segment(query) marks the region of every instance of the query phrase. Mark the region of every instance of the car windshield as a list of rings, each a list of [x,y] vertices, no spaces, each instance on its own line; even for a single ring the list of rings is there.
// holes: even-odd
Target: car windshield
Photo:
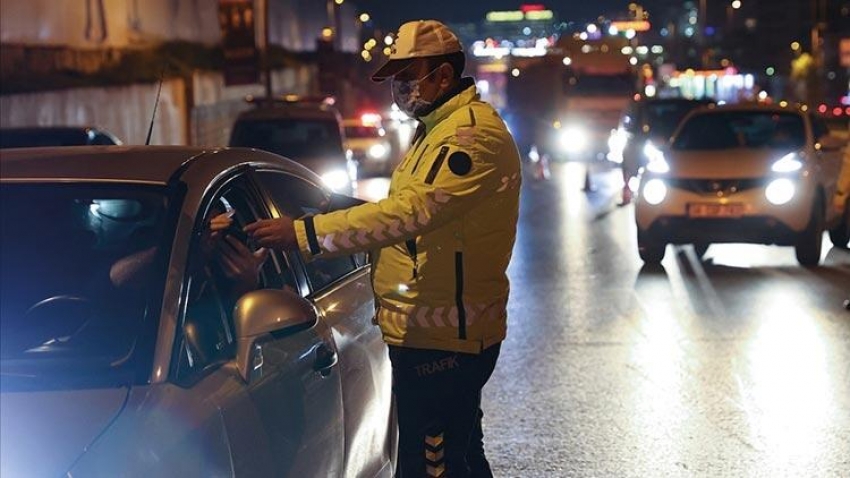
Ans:
[[[631,75],[625,74],[598,75],[592,74],[581,74],[569,78],[567,81],[567,92],[569,95],[582,96],[618,96],[629,97],[635,92],[634,81]]]
[[[271,152],[294,160],[311,159],[345,155],[339,124],[331,120],[297,119],[277,119],[273,120],[251,120],[238,122],[234,129],[230,146],[240,146],[256,148]]]
[[[649,127],[652,135],[668,138],[673,134],[680,121],[694,108],[704,105],[705,103],[685,101],[674,101],[670,102],[656,102],[645,104],[643,122]]]
[[[344,129],[347,138],[379,138],[383,136],[383,129],[369,126],[346,126]]]
[[[671,147],[677,150],[714,150],[738,148],[767,148],[793,151],[805,145],[806,138],[803,120],[799,114],[768,111],[714,111],[691,116],[682,127]]]
[[[161,252],[170,240],[165,233],[167,199],[162,188],[127,185],[40,184],[5,183],[0,188],[0,358],[3,388],[50,386],[114,386],[128,381],[150,357],[144,357],[143,337],[154,337],[158,321],[156,305],[163,288],[165,255]]]

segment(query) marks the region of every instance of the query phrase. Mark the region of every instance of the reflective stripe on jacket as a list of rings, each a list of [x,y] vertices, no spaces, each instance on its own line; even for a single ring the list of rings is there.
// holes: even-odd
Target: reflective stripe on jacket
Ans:
[[[373,250],[372,276],[379,307],[377,318],[386,342],[392,345],[475,353],[503,340],[506,334],[506,309],[509,287],[506,271],[515,239],[519,205],[520,161],[516,146],[502,119],[489,104],[482,102],[471,79],[464,79],[464,89],[421,119],[424,128],[393,174],[388,197],[380,201],[295,221],[299,247],[307,258],[339,255],[365,250]]]

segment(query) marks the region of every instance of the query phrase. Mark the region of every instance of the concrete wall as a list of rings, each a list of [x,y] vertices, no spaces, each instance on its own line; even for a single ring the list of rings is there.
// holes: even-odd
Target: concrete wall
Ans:
[[[141,84],[124,87],[106,88],[83,88],[41,93],[0,96],[0,127],[41,125],[89,125],[102,127],[116,135],[126,144],[144,144],[149,126],[157,93],[157,84]],[[168,145],[186,144],[188,137],[186,109],[187,105],[185,94],[186,90],[184,80],[164,81],[153,128],[151,144]]]
[[[221,36],[218,20],[219,0],[1,0],[0,5],[0,42],[36,45],[68,46],[74,48],[121,48],[154,42],[181,40],[212,45],[220,42]],[[321,30],[329,24],[325,0],[269,0],[270,42],[292,51],[313,51]],[[344,51],[358,51],[360,42],[355,8],[345,2],[338,10],[341,29],[341,44]]]
[[[126,144],[143,144],[147,135],[157,91],[157,84],[141,84],[124,87],[104,88],[83,88],[49,92],[0,96],[0,126],[73,125],[102,127],[116,135]],[[182,145],[223,146],[227,144],[234,119],[241,112],[251,107],[245,100],[247,95],[262,96],[265,92],[261,85],[225,87],[222,75],[216,72],[197,72],[187,81],[177,79],[164,82],[153,128],[151,144],[164,145]],[[314,66],[306,66],[276,71],[272,75],[272,86],[275,93],[310,94],[313,90]]]

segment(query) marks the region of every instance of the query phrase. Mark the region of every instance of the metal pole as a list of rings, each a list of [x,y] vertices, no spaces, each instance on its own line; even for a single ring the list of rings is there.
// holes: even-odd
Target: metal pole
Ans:
[[[263,65],[265,89],[265,95],[268,99],[272,97],[272,84],[270,60],[270,50],[269,17],[269,4],[270,0],[258,0],[262,2],[262,10],[263,20],[262,24],[263,58]]]

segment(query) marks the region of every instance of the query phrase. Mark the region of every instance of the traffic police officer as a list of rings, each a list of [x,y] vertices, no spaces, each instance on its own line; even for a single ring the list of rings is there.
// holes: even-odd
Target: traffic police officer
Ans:
[[[430,19],[403,23],[396,36],[389,59],[371,78],[378,82],[392,77],[392,97],[401,110],[420,121],[411,147],[393,174],[387,199],[339,211],[293,220],[283,218],[259,221],[246,227],[262,247],[299,248],[308,259],[372,250],[372,275],[378,307],[376,316],[392,361],[399,430],[399,469],[404,478],[427,476],[492,476],[482,446],[480,399],[482,388],[493,371],[506,331],[506,306],[510,289],[506,272],[516,235],[520,179],[520,161],[517,148],[504,123],[494,108],[480,99],[473,79],[461,76],[466,60],[459,40],[444,24]]]

